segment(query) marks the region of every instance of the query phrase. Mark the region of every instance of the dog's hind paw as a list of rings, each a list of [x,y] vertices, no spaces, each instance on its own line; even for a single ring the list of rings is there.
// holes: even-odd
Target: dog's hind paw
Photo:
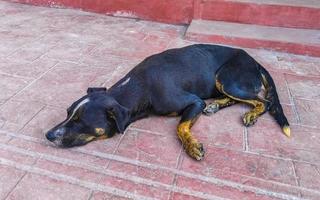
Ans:
[[[248,127],[254,125],[257,121],[257,116],[256,114],[252,112],[249,112],[245,114],[243,118],[243,122],[246,127]]]
[[[203,110],[203,113],[206,115],[210,115],[217,112],[219,109],[219,104],[215,103],[210,103],[210,104],[206,106]]]

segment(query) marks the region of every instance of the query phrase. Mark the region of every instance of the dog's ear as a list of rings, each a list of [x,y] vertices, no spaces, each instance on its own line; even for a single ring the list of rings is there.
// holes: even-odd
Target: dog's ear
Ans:
[[[103,87],[89,87],[87,90],[87,94],[89,94],[95,92],[106,92],[107,90],[107,88]]]
[[[116,124],[117,128],[119,132],[120,133],[124,133],[126,127],[129,121],[130,116],[129,111],[128,109],[124,107],[117,103],[115,103],[115,104],[108,108],[107,107],[107,112],[108,116],[114,120]]]

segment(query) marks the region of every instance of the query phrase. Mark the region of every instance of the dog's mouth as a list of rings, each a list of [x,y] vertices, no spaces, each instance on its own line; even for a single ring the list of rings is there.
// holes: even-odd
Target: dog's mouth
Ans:
[[[107,135],[106,134],[98,136],[94,136],[90,134],[79,134],[75,137],[66,137],[62,136],[58,137],[50,141],[56,146],[62,148],[69,148],[78,146],[82,146],[90,142],[98,140],[106,139],[107,137]]]

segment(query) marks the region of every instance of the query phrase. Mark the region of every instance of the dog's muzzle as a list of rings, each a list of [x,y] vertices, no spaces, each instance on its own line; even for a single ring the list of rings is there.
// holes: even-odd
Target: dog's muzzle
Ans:
[[[54,142],[58,139],[60,138],[65,134],[66,130],[64,127],[60,127],[62,128],[59,128],[55,130],[51,130],[47,132],[45,136],[46,136],[46,137],[49,141]]]

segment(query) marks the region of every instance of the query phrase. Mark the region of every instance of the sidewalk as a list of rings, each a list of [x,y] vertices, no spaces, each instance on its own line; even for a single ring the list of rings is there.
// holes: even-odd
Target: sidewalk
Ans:
[[[193,132],[204,145],[206,152],[205,159],[200,162],[190,159],[183,150],[175,133],[178,118],[168,117],[151,117],[132,124],[123,135],[117,135],[111,139],[93,142],[85,146],[69,149],[57,149],[44,139],[44,132],[65,118],[67,108],[71,103],[85,94],[87,87],[110,86],[146,57],[169,48],[186,46],[193,43],[183,39],[186,27],[122,18],[118,18],[73,10],[36,7],[0,1],[0,199],[32,200],[37,199],[79,199],[89,200],[112,199],[182,199],[248,199],[252,200],[283,199],[320,199],[320,58],[307,57],[262,50],[246,49],[249,53],[268,69],[274,78],[283,107],[291,125],[292,138],[286,138],[268,113],[262,116],[253,127],[245,128],[241,121],[241,116],[249,109],[245,105],[235,105],[221,111],[210,117],[202,116],[193,128]]]

